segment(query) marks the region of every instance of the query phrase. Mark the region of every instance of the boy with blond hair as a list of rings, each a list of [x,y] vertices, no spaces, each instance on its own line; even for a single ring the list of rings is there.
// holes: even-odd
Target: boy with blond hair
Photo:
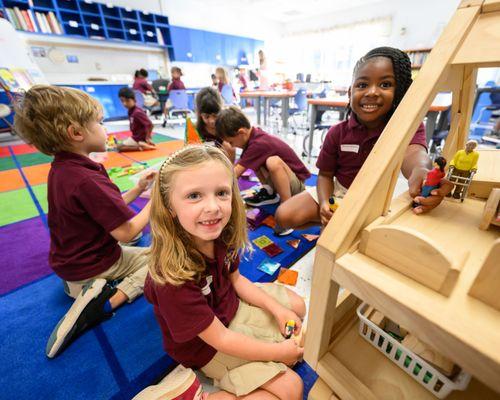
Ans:
[[[102,106],[85,92],[75,89],[43,85],[35,85],[26,93],[16,107],[15,122],[16,131],[28,144],[32,144],[43,153],[54,156],[48,179],[48,222],[51,240],[49,258],[50,266],[63,281],[66,294],[76,299],[70,309],[57,325],[51,335],[47,344],[46,353],[49,358],[55,357],[84,331],[111,317],[115,309],[127,301],[131,302],[142,294],[148,262],[144,249],[119,245],[118,241],[129,242],[140,233],[149,220],[150,202],[136,215],[126,206],[145,190],[154,177],[154,173],[147,174],[130,190],[122,195],[116,185],[112,183],[103,165],[96,163],[89,158],[90,152],[102,152],[106,150],[106,131],[102,124]],[[122,280],[115,288],[107,281]]]

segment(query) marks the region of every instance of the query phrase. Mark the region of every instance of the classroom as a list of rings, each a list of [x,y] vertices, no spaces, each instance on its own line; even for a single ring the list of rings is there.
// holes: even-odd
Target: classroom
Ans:
[[[0,399],[244,400],[500,400],[500,39],[500,0],[142,0],[0,0],[0,349]]]

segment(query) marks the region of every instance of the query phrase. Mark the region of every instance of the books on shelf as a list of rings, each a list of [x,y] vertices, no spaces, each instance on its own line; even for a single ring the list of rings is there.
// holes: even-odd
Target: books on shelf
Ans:
[[[161,31],[159,28],[156,28],[156,32],[158,40],[158,44],[163,46],[164,44],[165,46],[165,42]]]
[[[7,17],[17,30],[32,32],[38,32],[54,34],[63,34],[62,29],[53,12],[44,13],[42,12],[34,12],[30,9],[22,10],[17,7],[5,8]]]

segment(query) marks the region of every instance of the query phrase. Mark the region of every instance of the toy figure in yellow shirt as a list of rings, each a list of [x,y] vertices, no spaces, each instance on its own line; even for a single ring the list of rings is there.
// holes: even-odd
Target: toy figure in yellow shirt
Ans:
[[[450,181],[455,182],[463,181],[458,179],[458,177],[469,178],[477,171],[477,165],[479,154],[475,149],[477,146],[477,142],[473,140],[469,140],[466,144],[465,149],[457,151],[450,163],[450,167],[454,167],[451,172]],[[460,199],[465,186],[463,185],[456,184],[455,189],[452,196],[457,199]]]

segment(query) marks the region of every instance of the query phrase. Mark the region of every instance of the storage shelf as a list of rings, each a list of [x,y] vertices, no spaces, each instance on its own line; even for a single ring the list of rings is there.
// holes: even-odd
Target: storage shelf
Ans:
[[[362,399],[367,400],[372,399],[429,400],[437,400],[432,394],[360,336],[358,332],[358,318],[353,318],[339,335],[330,347],[329,352],[319,361],[317,371],[322,380],[326,382],[336,393],[341,398]],[[490,400],[499,400],[500,396],[477,380],[473,379],[465,391],[453,391],[446,400],[469,400],[473,399]]]
[[[137,10],[114,6],[109,8],[107,4],[89,2],[82,0],[34,0],[32,8],[29,1],[13,0],[0,0],[0,9],[18,7],[24,10],[30,9],[34,12],[40,12],[44,13],[53,12],[64,32],[63,36],[80,38],[85,37],[91,39],[96,36],[106,38],[111,41],[116,40],[128,40],[135,45],[141,42],[146,46],[156,45],[161,48],[166,47],[159,44],[156,30],[161,29],[166,45],[171,44],[170,35],[167,16],[147,13]],[[154,37],[150,36],[144,37],[141,30],[142,24],[148,24],[149,30],[154,33]],[[91,29],[91,23],[99,26],[99,30]],[[61,36],[61,34],[51,33],[41,33],[46,36],[55,35]],[[70,26],[70,21],[76,22],[79,26]],[[129,29],[135,29],[138,34],[131,34]],[[115,31],[125,28],[122,34]],[[112,29],[114,34],[104,34]],[[17,29],[22,32],[34,33],[34,32]],[[6,17],[11,17],[3,10]],[[35,25],[39,25],[38,21],[34,21]],[[16,26],[12,20],[11,23]]]
[[[364,255],[358,250],[348,253],[336,260],[332,275],[333,280],[405,327],[491,387],[500,391],[500,353],[491,350],[500,348],[500,312],[467,294],[480,268],[485,256],[498,236],[498,230],[482,231],[478,229],[485,202],[481,200],[468,198],[462,203],[447,200],[429,214],[416,216],[410,208],[398,214],[398,210],[392,210],[399,215],[388,224],[414,229],[429,237],[432,241],[452,254],[459,254],[465,242],[472,250],[468,256],[451,293],[448,297],[441,294]],[[448,234],[442,235],[445,230]]]

